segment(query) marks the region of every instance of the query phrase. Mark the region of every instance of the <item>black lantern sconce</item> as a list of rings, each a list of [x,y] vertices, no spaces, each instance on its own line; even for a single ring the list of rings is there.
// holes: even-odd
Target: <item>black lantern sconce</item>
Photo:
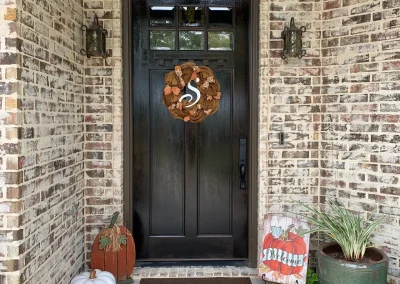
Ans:
[[[84,25],[80,28],[85,34],[86,50],[81,48],[81,55],[85,55],[89,58],[92,56],[100,56],[105,59],[110,55],[106,51],[106,37],[108,34],[107,30],[103,29],[99,24],[98,16],[95,14],[93,24],[89,27]]]
[[[285,27],[281,35],[284,41],[283,53],[282,54],[282,59],[286,59],[288,57],[298,57],[299,59],[303,57],[306,53],[306,51],[302,49],[302,36],[303,32],[306,32],[306,28],[307,27],[303,26],[299,28],[295,26],[294,22],[294,18],[292,16],[290,23],[290,27]]]

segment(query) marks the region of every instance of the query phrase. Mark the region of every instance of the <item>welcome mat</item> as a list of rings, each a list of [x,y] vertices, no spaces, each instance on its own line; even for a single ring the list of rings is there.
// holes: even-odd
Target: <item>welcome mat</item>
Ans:
[[[251,284],[251,282],[250,278],[240,277],[215,277],[211,278],[142,278],[140,282],[140,284]]]

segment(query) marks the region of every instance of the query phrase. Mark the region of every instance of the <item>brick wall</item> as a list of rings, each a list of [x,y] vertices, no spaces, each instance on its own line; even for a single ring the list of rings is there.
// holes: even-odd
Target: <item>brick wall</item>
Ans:
[[[83,96],[84,58],[78,53],[83,43],[80,29],[83,19],[83,8],[80,1],[45,1],[23,0],[16,3],[12,0],[0,1],[0,28],[1,109],[10,113],[1,125],[1,191],[0,210],[1,214],[0,239],[0,283],[68,283],[78,270],[83,268],[84,257],[83,162],[84,127],[83,122]]]
[[[320,117],[321,65],[321,51],[320,47],[322,24],[322,2],[311,0],[309,1],[261,1],[260,46],[260,146],[260,158],[259,163],[260,183],[259,188],[261,199],[259,203],[259,246],[262,246],[262,224],[264,214],[269,213],[297,212],[303,210],[296,205],[292,205],[294,200],[310,203],[319,203],[319,151],[318,134]],[[297,27],[306,26],[306,31],[303,35],[303,47],[306,51],[306,55],[302,59],[292,58],[281,60],[283,44],[281,34],[285,26],[288,26],[293,16]],[[311,241],[311,249],[315,249],[318,245],[318,240],[315,236]],[[279,132],[284,132],[284,145],[279,144]],[[316,261],[310,257],[311,265]]]
[[[99,17],[100,24],[108,31],[107,45],[110,56],[105,60],[101,58],[94,58],[86,59],[85,76],[85,98],[84,102],[85,112],[85,203],[86,228],[86,261],[90,262],[90,252],[94,239],[100,230],[104,228],[104,224],[108,224],[114,211],[123,212],[122,179],[122,73],[121,17],[121,5],[120,1],[107,0],[103,1],[84,0],[85,16],[86,23],[91,23],[95,14]]]
[[[267,212],[285,212],[293,210],[292,199],[307,202],[318,202],[319,153],[318,142],[314,134],[318,129],[320,108],[319,104],[321,84],[321,54],[320,50],[321,28],[321,1],[261,1],[262,8],[261,37],[260,69],[261,99],[261,119],[262,143],[265,143],[265,148],[260,156],[264,156],[260,163],[261,177],[265,182],[260,186],[260,190],[265,193],[266,203],[265,208]],[[307,31],[303,37],[303,48],[307,51],[304,59],[290,58],[285,60],[281,59],[283,43],[281,33],[285,26],[289,25],[291,17],[294,17],[296,27],[306,26]],[[284,145],[279,144],[279,132],[284,132]],[[268,15],[267,20],[263,15]]]
[[[18,99],[17,91],[19,86],[17,73],[18,63],[17,36],[17,11],[15,1],[10,0],[5,3],[0,1],[0,283],[18,283],[21,266],[19,260],[19,244],[22,237],[19,220],[21,205],[20,199],[21,195],[18,185],[21,176],[21,172],[18,167],[18,158],[21,152],[20,146],[17,135],[19,130],[18,123],[20,101]]]
[[[373,241],[386,251],[390,258],[389,279],[394,283],[400,283],[399,251],[400,239],[400,228],[399,224],[400,210],[400,185],[399,181],[400,167],[400,137],[399,133],[400,127],[400,1],[387,0],[377,1],[343,0],[343,1],[323,1],[323,34],[321,43],[322,59],[321,117],[320,158],[321,178],[320,188],[322,197],[337,197],[349,208],[367,213],[375,213],[375,217],[387,216],[383,224],[374,235]]]
[[[19,75],[21,84],[19,99],[21,103],[20,132],[20,145],[21,153],[19,166],[21,170],[20,183],[22,210],[20,225],[23,231],[23,241],[20,247],[24,267],[20,283],[69,283],[70,278],[83,267],[84,255],[84,208],[83,198],[84,176],[83,172],[84,162],[83,88],[84,72],[84,57],[78,53],[82,46],[82,33],[80,29],[83,22],[83,8],[80,0],[63,0],[45,1],[23,0],[18,8],[19,13],[21,46]]]

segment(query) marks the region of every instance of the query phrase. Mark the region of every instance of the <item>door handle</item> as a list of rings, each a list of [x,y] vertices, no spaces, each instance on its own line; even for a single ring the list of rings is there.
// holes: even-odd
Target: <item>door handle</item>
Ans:
[[[245,177],[246,170],[245,169],[245,165],[242,164],[240,167],[240,189],[245,190],[246,186]]]
[[[247,143],[246,139],[240,139],[239,144],[239,164],[240,184],[240,188],[241,190],[245,190],[246,188],[246,157],[247,147]]]

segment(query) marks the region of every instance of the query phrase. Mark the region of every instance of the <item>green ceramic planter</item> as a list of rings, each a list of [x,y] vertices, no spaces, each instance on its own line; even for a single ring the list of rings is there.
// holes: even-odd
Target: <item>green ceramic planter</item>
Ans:
[[[341,248],[336,244],[324,244],[316,252],[318,263],[317,268],[317,272],[319,279],[319,284],[387,284],[388,258],[385,253],[378,249],[374,248],[368,248],[365,255],[376,261],[375,263],[356,263],[338,259],[332,257],[326,254],[337,250]]]

